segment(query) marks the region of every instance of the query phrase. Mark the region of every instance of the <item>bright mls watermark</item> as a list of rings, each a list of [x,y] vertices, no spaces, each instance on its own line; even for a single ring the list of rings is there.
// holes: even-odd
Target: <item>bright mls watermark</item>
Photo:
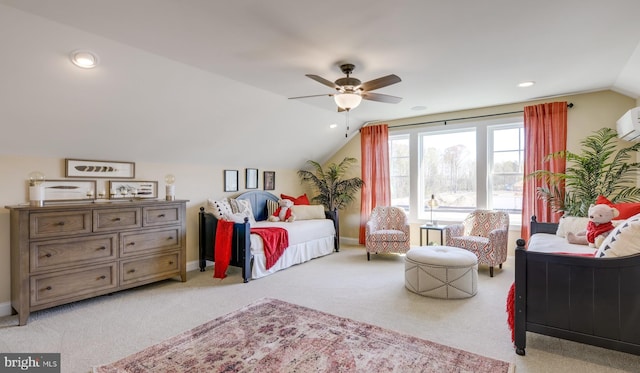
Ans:
[[[60,353],[0,353],[0,373],[31,372],[54,373],[60,373]]]

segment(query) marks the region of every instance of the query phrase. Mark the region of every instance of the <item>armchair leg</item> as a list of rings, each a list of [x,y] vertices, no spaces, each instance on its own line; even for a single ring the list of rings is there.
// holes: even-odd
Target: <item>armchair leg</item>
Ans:
[[[499,266],[500,269],[502,269],[502,263],[500,263]]]
[[[367,252],[367,260],[370,261],[370,254],[371,253]]]
[[[489,268],[490,273],[490,277],[493,277],[494,272],[493,271],[494,268],[495,267],[491,266]]]

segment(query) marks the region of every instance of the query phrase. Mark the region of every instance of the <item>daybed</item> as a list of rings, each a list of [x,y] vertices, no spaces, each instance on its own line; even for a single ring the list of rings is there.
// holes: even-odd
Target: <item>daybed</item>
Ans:
[[[525,355],[527,331],[640,355],[640,254],[614,258],[598,258],[563,254],[572,251],[564,239],[556,235],[558,224],[537,222],[535,215],[531,221],[531,239],[526,250],[524,240],[518,239],[515,254],[515,345],[517,354]],[[573,244],[585,253],[593,254],[596,249]]]
[[[273,266],[267,269],[263,246],[262,238],[256,234],[251,234],[251,224],[247,219],[242,223],[235,223],[233,227],[230,265],[242,268],[242,275],[244,282],[266,276],[277,271],[339,250],[339,240],[338,215],[337,211],[325,212],[325,219],[298,220],[291,222],[268,222],[267,201],[278,201],[278,197],[268,192],[260,191],[251,191],[235,197],[236,200],[244,200],[249,202],[256,221],[253,227],[262,227],[273,226],[286,228],[289,238],[289,246]],[[200,272],[205,270],[207,260],[214,261],[215,253],[216,231],[218,220],[213,214],[201,207],[199,214],[199,248]]]

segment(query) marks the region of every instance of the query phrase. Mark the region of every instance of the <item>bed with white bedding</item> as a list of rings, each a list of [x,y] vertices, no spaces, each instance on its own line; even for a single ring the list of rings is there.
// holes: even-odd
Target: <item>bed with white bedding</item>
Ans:
[[[246,201],[250,204],[252,217],[256,220],[252,223],[248,217],[243,223],[234,223],[231,246],[231,258],[230,265],[242,268],[244,283],[251,279],[257,279],[278,271],[339,250],[338,216],[337,211],[329,212],[324,212],[324,219],[316,215],[304,220],[297,220],[293,222],[268,222],[267,201],[277,201],[278,197],[268,192],[260,191],[252,191],[236,196],[236,200]],[[204,271],[207,260],[214,261],[215,253],[216,231],[218,220],[214,214],[201,206],[199,214],[199,228],[200,270]],[[259,235],[251,233],[251,228],[262,228],[264,227],[280,227],[287,231],[289,245],[275,263],[267,269],[263,240]]]

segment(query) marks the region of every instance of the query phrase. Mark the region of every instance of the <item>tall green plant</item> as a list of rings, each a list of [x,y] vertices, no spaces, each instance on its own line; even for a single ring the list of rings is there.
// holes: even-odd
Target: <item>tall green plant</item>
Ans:
[[[549,203],[554,211],[563,211],[566,215],[577,216],[587,216],[589,204],[593,204],[599,195],[603,195],[613,202],[627,202],[640,200],[640,188],[634,186],[640,173],[640,163],[630,161],[632,156],[640,150],[640,142],[634,143],[630,146],[618,149],[617,132],[612,128],[602,128],[581,141],[582,148],[581,153],[575,153],[568,151],[563,151],[549,154],[545,160],[564,158],[568,164],[564,173],[558,173],[542,170],[535,171],[530,175],[543,179],[547,186],[538,188],[537,196]],[[563,183],[566,189],[563,198],[562,189]]]
[[[311,200],[323,205],[330,211],[343,208],[354,200],[354,195],[364,184],[363,180],[357,177],[347,179],[343,179],[345,173],[358,161],[354,158],[346,157],[339,164],[331,163],[326,170],[317,162],[309,160],[306,162],[314,171],[303,170],[299,170],[298,174],[302,182],[307,182],[311,184],[320,193]]]

